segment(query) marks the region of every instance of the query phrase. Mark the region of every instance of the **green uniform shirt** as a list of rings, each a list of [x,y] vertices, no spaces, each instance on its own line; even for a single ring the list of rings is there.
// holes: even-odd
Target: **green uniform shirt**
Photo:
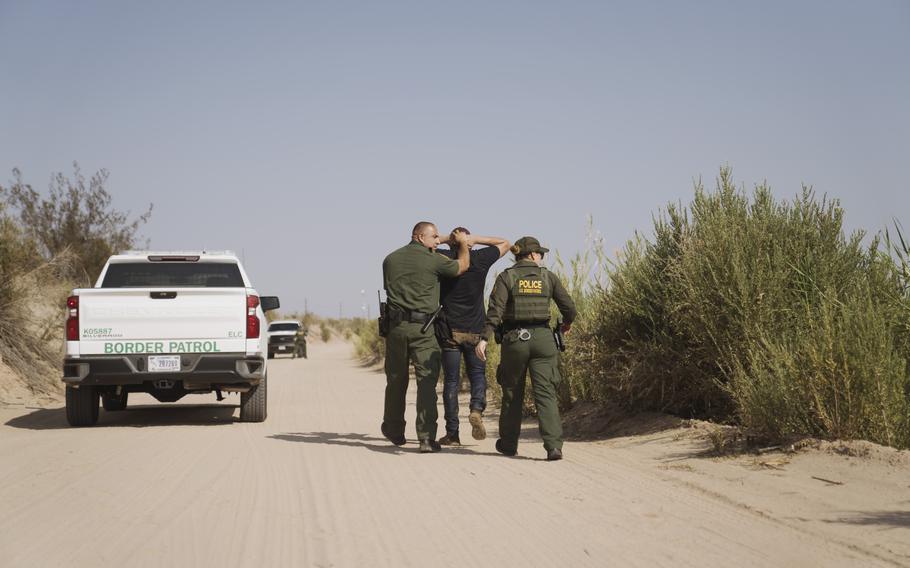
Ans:
[[[390,253],[383,261],[383,269],[384,287],[387,293],[389,306],[407,310],[428,313],[435,311],[439,305],[439,277],[451,278],[458,275],[459,267],[458,262],[433,251],[413,240],[408,244]]]
[[[508,304],[513,301],[510,292],[510,283],[508,271],[504,271],[496,278],[490,297],[488,305],[486,327],[484,336],[488,341],[493,335],[495,328],[501,324],[507,311]],[[548,270],[543,272],[548,279],[549,288],[553,299],[562,315],[564,323],[572,324],[576,316],[576,310],[574,302],[558,277]],[[515,263],[511,269],[519,269],[527,267],[537,267],[537,264],[530,260],[525,259]]]

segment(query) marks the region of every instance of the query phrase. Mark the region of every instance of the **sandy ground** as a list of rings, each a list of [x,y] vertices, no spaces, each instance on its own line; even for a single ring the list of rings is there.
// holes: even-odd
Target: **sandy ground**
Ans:
[[[269,419],[263,424],[239,424],[236,395],[219,404],[210,396],[189,397],[174,405],[163,405],[137,395],[126,412],[104,413],[95,428],[69,429],[62,408],[33,408],[20,404],[0,406],[0,566],[493,566],[910,566],[910,471],[901,452],[856,458],[822,450],[730,458],[708,458],[709,445],[696,428],[651,429],[599,440],[566,442],[564,462],[546,463],[535,425],[529,421],[516,459],[495,453],[495,413],[488,416],[489,439],[476,443],[463,427],[464,448],[420,455],[412,438],[402,449],[391,446],[379,434],[384,376],[351,362],[347,345],[312,343],[308,360],[275,360],[270,368]]]
[[[59,393],[36,393],[31,390],[23,379],[15,374],[4,362],[0,356],[0,408],[11,405],[16,406],[47,406],[63,402],[62,388],[58,389]],[[43,380],[41,386],[45,386]]]

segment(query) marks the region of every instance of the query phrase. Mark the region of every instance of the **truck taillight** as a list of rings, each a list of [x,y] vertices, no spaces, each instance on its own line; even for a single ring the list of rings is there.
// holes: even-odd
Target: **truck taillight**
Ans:
[[[260,324],[259,319],[256,314],[256,309],[260,303],[259,297],[254,295],[249,295],[247,298],[247,325],[246,338],[256,338],[260,337]]]
[[[70,296],[67,300],[68,315],[66,323],[66,341],[78,341],[79,337],[79,300],[78,296]]]

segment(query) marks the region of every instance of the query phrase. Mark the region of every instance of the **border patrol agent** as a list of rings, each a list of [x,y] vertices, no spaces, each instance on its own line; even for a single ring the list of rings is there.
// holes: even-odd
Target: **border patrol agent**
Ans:
[[[562,332],[568,331],[576,315],[574,302],[557,276],[541,266],[544,254],[548,252],[535,237],[520,238],[511,249],[517,258],[515,264],[501,273],[495,281],[489,301],[484,339],[476,346],[477,355],[485,361],[487,341],[498,328],[502,334],[501,362],[497,372],[497,379],[502,389],[502,400],[499,427],[500,437],[496,444],[497,451],[508,456],[516,455],[521,425],[522,411],[527,371],[530,370],[534,399],[538,414],[539,428],[549,461],[562,459],[562,427],[559,413],[556,387],[560,379],[558,367],[558,350],[554,336],[549,326],[550,312],[549,307],[550,299],[554,300],[563,318]]]
[[[383,262],[383,276],[387,299],[388,334],[386,338],[385,369],[387,383],[385,391],[384,416],[381,431],[394,445],[404,445],[406,395],[409,379],[409,364],[413,362],[417,383],[417,405],[416,428],[421,453],[435,452],[441,449],[436,437],[438,416],[436,387],[441,366],[441,350],[433,332],[420,330],[438,308],[440,278],[460,276],[469,268],[469,250],[466,234],[460,233],[452,236],[459,246],[457,262],[435,252],[440,240],[436,226],[428,222],[419,222],[413,229],[411,242],[388,255]]]

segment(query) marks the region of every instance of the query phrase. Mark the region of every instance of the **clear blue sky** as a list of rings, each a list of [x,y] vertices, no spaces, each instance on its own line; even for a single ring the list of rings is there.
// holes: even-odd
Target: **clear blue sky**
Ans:
[[[618,248],[637,230],[648,230],[652,213],[670,201],[690,199],[693,179],[701,176],[711,185],[720,165],[728,163],[747,188],[766,178],[780,197],[793,197],[803,182],[843,201],[849,226],[880,230],[896,215],[910,225],[910,11],[909,1],[495,2],[275,2],[234,4],[219,2],[53,2],[0,0],[0,183],[7,185],[12,167],[21,168],[27,181],[44,190],[53,171],[71,172],[71,161],[78,160],[86,174],[107,167],[116,207],[138,212],[154,201],[155,213],[143,232],[154,248],[229,248],[241,252],[260,292],[279,294],[288,310],[309,308],[324,315],[360,315],[362,288],[371,302],[381,284],[381,258],[408,240],[412,223],[423,219],[513,239],[530,233],[567,256],[582,247],[589,213],[610,249]]]

